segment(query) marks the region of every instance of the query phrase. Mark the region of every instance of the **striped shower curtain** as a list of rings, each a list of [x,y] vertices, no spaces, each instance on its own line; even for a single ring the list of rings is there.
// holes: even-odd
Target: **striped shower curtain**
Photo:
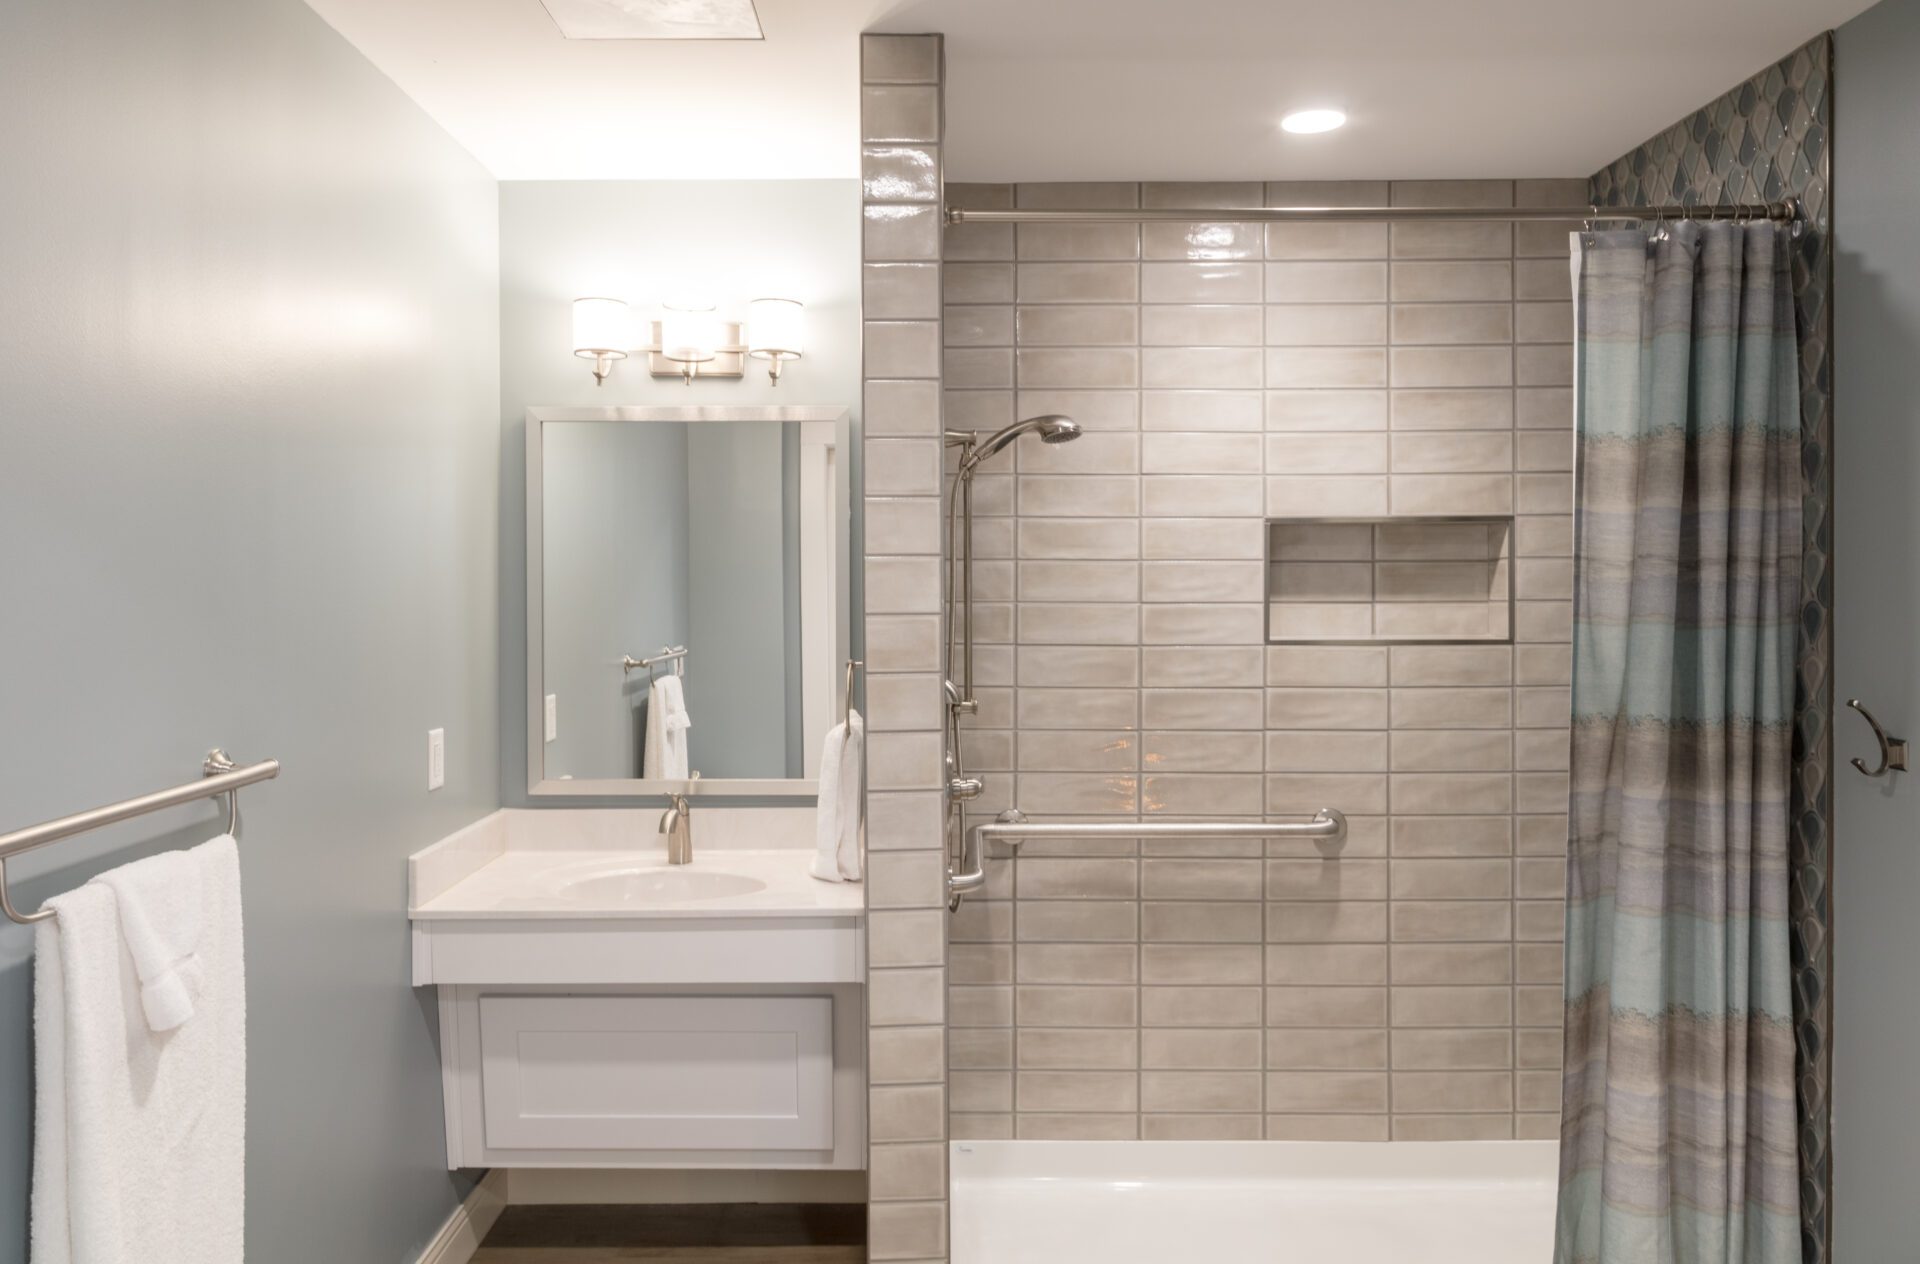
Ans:
[[[1787,231],[1773,225],[1681,222],[1660,231],[1589,232],[1575,235],[1577,454],[1572,752],[1565,980],[1566,1020],[1557,1264],[1798,1264],[1798,1182],[1787,909],[1790,763],[1801,542],[1797,359]]]

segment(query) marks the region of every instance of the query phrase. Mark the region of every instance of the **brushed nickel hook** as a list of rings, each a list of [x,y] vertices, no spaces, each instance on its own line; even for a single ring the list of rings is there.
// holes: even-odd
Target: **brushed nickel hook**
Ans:
[[[1889,736],[1871,713],[1856,699],[1848,699],[1847,706],[1857,711],[1871,727],[1879,746],[1880,761],[1877,768],[1869,769],[1862,759],[1855,757],[1850,761],[1857,770],[1869,777],[1876,778],[1884,776],[1890,771],[1908,771],[1907,739]]]
[[[849,724],[852,712],[853,691],[856,671],[864,666],[864,660],[848,659],[846,665],[845,685],[843,692],[841,724]]]

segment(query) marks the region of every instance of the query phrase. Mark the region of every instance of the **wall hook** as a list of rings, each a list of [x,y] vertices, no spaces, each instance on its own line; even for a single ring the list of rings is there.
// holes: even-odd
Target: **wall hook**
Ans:
[[[1851,761],[1854,767],[1866,776],[1876,778],[1886,775],[1890,771],[1908,771],[1907,754],[1908,746],[1907,739],[1889,736],[1871,713],[1856,699],[1848,699],[1847,706],[1858,711],[1871,727],[1879,745],[1880,761],[1877,768],[1869,769],[1862,759],[1855,757]]]

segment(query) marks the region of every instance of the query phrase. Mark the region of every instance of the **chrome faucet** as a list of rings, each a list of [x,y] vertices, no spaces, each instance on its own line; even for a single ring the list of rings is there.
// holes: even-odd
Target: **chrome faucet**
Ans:
[[[659,826],[659,832],[667,837],[667,861],[669,865],[684,865],[692,862],[691,808],[688,798],[682,793],[674,792],[669,794],[670,807],[662,816]]]

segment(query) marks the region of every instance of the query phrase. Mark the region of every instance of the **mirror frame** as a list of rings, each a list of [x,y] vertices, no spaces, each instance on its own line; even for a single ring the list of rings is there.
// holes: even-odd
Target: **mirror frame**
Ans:
[[[530,797],[658,798],[670,793],[704,797],[748,796],[817,797],[817,778],[698,778],[686,781],[638,778],[552,779],[545,776],[544,675],[544,426],[550,422],[711,422],[766,421],[802,424],[802,479],[808,477],[808,450],[824,450],[826,467],[810,473],[831,478],[840,491],[845,458],[839,449],[851,411],[847,407],[824,405],[679,406],[530,407],[526,411],[526,697],[528,792]],[[837,558],[834,567],[836,637],[842,645],[851,629],[846,599],[851,558]],[[825,706],[838,708],[832,685],[802,676],[803,714],[822,704],[819,691],[826,690]],[[835,528],[850,516],[851,488],[844,503],[835,500]],[[807,443],[807,425],[827,427],[827,443]],[[802,627],[807,626],[809,601],[802,586]],[[817,751],[804,756],[807,768],[817,765]],[[801,573],[806,574],[805,545]],[[836,645],[836,669],[842,657]]]

